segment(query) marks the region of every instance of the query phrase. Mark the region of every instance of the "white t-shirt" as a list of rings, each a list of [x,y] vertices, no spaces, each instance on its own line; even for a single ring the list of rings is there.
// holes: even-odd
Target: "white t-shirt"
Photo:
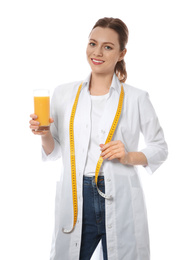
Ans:
[[[101,153],[100,148],[99,138],[98,133],[98,125],[101,117],[104,111],[106,101],[109,95],[109,93],[106,94],[101,96],[95,96],[91,95],[91,133],[88,151],[87,157],[84,174],[86,176],[95,176],[95,171],[97,163]],[[102,165],[100,169],[99,175],[103,175],[102,169]]]

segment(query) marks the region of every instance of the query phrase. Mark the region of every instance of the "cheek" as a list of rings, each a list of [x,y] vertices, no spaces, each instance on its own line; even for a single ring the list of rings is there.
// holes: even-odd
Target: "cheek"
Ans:
[[[86,56],[89,57],[91,53],[91,51],[89,47],[87,47],[86,50]]]
[[[118,61],[118,57],[115,55],[109,55],[108,59],[110,64],[112,65],[110,66],[114,66],[115,68],[115,66]]]
[[[114,66],[114,68],[119,60],[120,56],[118,54],[113,57]]]

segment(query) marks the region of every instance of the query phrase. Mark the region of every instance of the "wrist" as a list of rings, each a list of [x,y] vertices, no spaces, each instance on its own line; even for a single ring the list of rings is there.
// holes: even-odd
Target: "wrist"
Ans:
[[[127,157],[127,164],[130,165],[142,165],[147,166],[148,164],[146,156],[141,152],[128,152]]]
[[[50,131],[45,134],[46,135],[41,136],[42,145],[44,150],[47,155],[51,153],[52,153],[53,149],[54,151],[55,143],[53,137]]]
[[[52,132],[48,131],[47,132],[42,134],[41,137],[42,140],[46,140],[49,139],[50,135],[51,137],[51,133]]]
[[[128,152],[127,154],[127,158],[126,163],[128,165],[133,165],[132,153]]]

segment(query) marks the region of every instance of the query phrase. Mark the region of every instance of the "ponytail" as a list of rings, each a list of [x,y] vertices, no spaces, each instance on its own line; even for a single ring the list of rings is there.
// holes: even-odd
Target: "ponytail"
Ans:
[[[120,82],[124,83],[126,81],[127,77],[126,65],[124,59],[118,62],[117,63],[115,67],[115,70],[114,71],[116,75],[120,81]]]

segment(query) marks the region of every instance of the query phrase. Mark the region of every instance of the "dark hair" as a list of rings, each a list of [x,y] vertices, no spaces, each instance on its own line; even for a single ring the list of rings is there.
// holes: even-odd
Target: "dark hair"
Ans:
[[[97,27],[108,28],[112,29],[118,33],[119,38],[120,50],[123,51],[128,41],[128,38],[129,32],[127,27],[123,21],[117,18],[109,18],[105,17],[103,18],[102,18],[97,21],[92,29],[92,30]],[[127,78],[127,73],[124,59],[116,63],[116,65],[114,71],[121,82],[125,82]]]

